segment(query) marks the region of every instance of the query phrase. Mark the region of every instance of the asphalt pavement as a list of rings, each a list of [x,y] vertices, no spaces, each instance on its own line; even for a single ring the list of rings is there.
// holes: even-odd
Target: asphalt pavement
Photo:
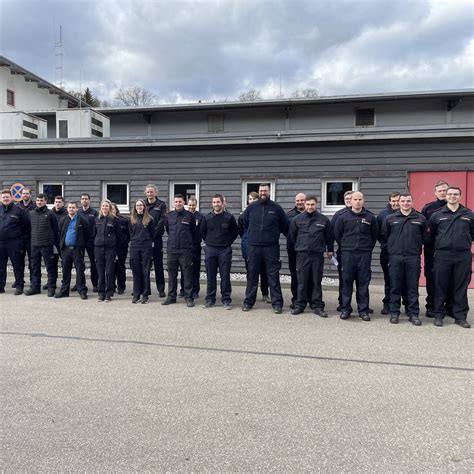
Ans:
[[[355,317],[343,322],[335,311],[337,292],[324,291],[330,318],[323,319],[309,312],[293,317],[288,310],[289,290],[285,289],[286,306],[282,315],[274,315],[269,305],[260,301],[248,314],[241,311],[244,287],[234,286],[234,309],[226,312],[220,304],[211,309],[202,309],[203,297],[196,301],[197,307],[188,309],[182,301],[165,307],[154,293],[149,305],[132,305],[129,290],[109,303],[99,303],[92,293],[88,301],[81,301],[77,294],[59,301],[43,295],[14,297],[12,288],[0,296],[1,328],[1,472],[112,472],[153,471],[182,472],[473,472],[473,439],[472,387],[473,363],[472,329],[461,329],[448,318],[444,327],[437,328],[423,316],[423,327],[415,327],[402,317],[399,325],[392,325],[381,314],[381,286],[372,287],[371,305],[375,311],[370,323]],[[474,295],[470,289],[471,308]]]

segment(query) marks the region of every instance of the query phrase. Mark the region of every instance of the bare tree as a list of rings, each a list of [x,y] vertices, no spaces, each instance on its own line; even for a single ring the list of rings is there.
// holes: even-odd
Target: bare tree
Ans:
[[[255,101],[262,100],[261,92],[258,90],[252,88],[247,91],[245,91],[239,94],[238,99],[241,102],[250,102]]]
[[[136,86],[137,87],[123,88],[120,89],[115,96],[115,98],[117,105],[128,106],[144,106],[156,104],[158,101],[158,97],[152,92],[144,88]]]
[[[315,98],[319,96],[319,94],[317,90],[313,88],[307,88],[303,89],[297,89],[292,93],[291,97],[294,98]]]

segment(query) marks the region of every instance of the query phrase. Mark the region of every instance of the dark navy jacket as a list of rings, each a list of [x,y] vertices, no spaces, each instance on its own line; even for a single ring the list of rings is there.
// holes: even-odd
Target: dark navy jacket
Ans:
[[[168,253],[177,254],[191,254],[194,247],[194,243],[196,239],[195,235],[197,228],[194,214],[184,209],[181,211],[172,211],[167,214],[165,220],[165,228],[168,234],[168,240],[167,247]]]
[[[120,215],[116,216],[119,222],[121,233],[121,240],[118,245],[122,248],[128,247],[128,245],[130,241],[130,233],[129,226],[130,222],[129,219],[124,216]]]
[[[288,229],[288,220],[286,214],[280,205],[271,200],[263,201],[259,200],[250,204],[243,213],[243,227],[248,230],[248,244],[257,246],[278,245],[280,234],[287,235]]]
[[[12,202],[7,206],[0,204],[0,241],[5,242],[11,240],[21,239],[26,242],[30,239],[30,221],[25,211]]]
[[[28,213],[28,212],[37,208],[36,204],[34,201],[30,201],[26,207],[23,201],[19,201],[17,204],[17,206],[24,210],[24,211]]]
[[[106,217],[102,216],[98,216],[95,220],[94,239],[94,246],[99,247],[116,248],[122,240],[121,231],[119,220],[111,215]]]
[[[321,253],[325,251],[333,252],[333,241],[330,219],[317,211],[311,214],[305,211],[297,216],[291,221],[289,234],[294,244],[294,249],[296,252],[315,253]]]
[[[164,228],[165,218],[167,211],[167,207],[165,202],[157,198],[154,203],[150,203],[146,197],[144,200],[147,209],[149,213],[154,219],[155,234],[155,242],[162,246],[162,237],[164,233]]]
[[[421,255],[424,240],[426,239],[426,233],[427,223],[425,217],[413,208],[409,215],[405,216],[400,210],[390,214],[383,222],[381,230],[382,239],[385,243],[388,253],[390,257],[417,256]]]
[[[201,250],[201,243],[202,239],[201,232],[201,226],[204,215],[198,211],[194,211],[196,212],[192,213],[195,219],[196,231],[194,235],[194,247],[198,249]]]
[[[474,213],[470,210],[461,205],[456,212],[451,211],[446,205],[440,210],[432,215],[429,221],[428,228],[428,236],[430,241],[434,243],[435,251],[441,251],[445,250],[452,251],[470,251],[474,235]]]
[[[288,225],[290,226],[293,219],[297,216],[301,214],[301,212],[297,209],[296,205],[286,213],[288,221]],[[290,232],[288,232],[287,237],[287,249],[292,250],[294,250],[294,243],[291,236]]]
[[[447,201],[445,200],[440,200],[436,199],[436,200],[426,204],[422,209],[421,212],[425,217],[428,223],[433,214],[441,209],[446,205]],[[434,249],[433,247],[434,243],[431,239],[427,239],[429,240],[425,242],[425,253],[433,253]]]
[[[147,226],[143,226],[142,215],[137,215],[137,222],[133,225],[130,220],[128,223],[129,227],[129,232],[131,247],[138,248],[151,248],[155,238],[156,226],[153,219]]]
[[[89,223],[87,219],[82,215],[77,214],[76,225],[75,223],[76,235],[76,246],[79,250],[83,250],[91,241],[92,237]],[[64,249],[67,231],[71,220],[68,214],[61,219],[59,224],[60,242],[60,250]]]
[[[375,216],[369,211],[364,208],[360,213],[356,213],[351,210],[348,210],[340,215],[337,220],[334,227],[334,234],[337,242],[342,251],[361,252],[371,252],[376,244],[378,234],[377,221]]]
[[[63,218],[68,215],[66,207],[62,207],[58,212],[54,207],[50,210],[52,210],[54,216],[56,217],[58,224],[59,225]]]
[[[211,212],[204,216],[201,222],[201,236],[208,246],[223,247],[231,246],[238,234],[238,228],[237,223],[233,215],[226,211],[222,213],[218,214]]]
[[[334,233],[335,225],[338,219],[341,215],[351,209],[347,207],[345,207],[343,208],[338,210],[332,217],[331,221],[332,237],[334,240]],[[338,245],[338,252],[340,251],[340,247]]]
[[[81,206],[78,210],[78,214],[82,215],[86,218],[88,219],[89,227],[92,235],[94,236],[95,234],[94,228],[95,226],[95,221],[98,216],[98,211],[90,206],[87,210],[84,210]],[[93,238],[91,242],[93,243]]]
[[[243,212],[239,215],[238,222],[238,231],[239,235],[241,238],[241,252],[244,259],[248,259],[248,230],[244,228],[243,221]]]
[[[398,209],[394,210],[390,204],[386,204],[388,205],[377,215],[377,219],[378,229],[382,229],[383,224],[386,218],[390,215],[396,212]],[[381,250],[386,250],[387,244],[385,239],[381,232],[379,232],[379,241],[381,245]]]

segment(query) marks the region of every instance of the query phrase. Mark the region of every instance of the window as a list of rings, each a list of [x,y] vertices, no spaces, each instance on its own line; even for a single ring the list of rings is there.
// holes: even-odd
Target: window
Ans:
[[[268,183],[270,187],[270,196],[271,200],[275,200],[275,180],[267,180],[263,178],[259,181],[255,180],[242,180],[242,210],[246,209],[248,202],[248,194],[251,192],[258,192],[259,186],[262,183]]]
[[[340,180],[336,179],[328,179],[322,181],[322,186],[321,211],[331,214],[344,207],[344,193],[348,191],[354,191],[358,190],[358,179],[344,179]]]
[[[169,209],[174,209],[174,197],[176,194],[180,194],[184,195],[186,208],[189,198],[193,197],[197,199],[198,202],[197,209],[199,209],[199,184],[196,182],[189,182],[185,183],[181,182],[171,182],[170,185],[170,190],[169,197],[170,195]]]
[[[129,187],[128,183],[103,183],[103,198],[108,199],[112,202],[116,204],[118,208],[121,213],[129,213]]]
[[[371,108],[362,108],[355,110],[355,126],[362,126],[360,127],[369,126],[375,126],[375,109]]]
[[[58,125],[59,123],[59,138],[68,138],[68,121],[66,120],[59,120]]]
[[[39,184],[39,193],[44,193],[47,197],[48,208],[52,208],[54,203],[54,198],[57,196],[64,196],[64,186],[62,183],[52,182],[43,182]]]
[[[7,89],[7,105],[14,107],[15,105],[15,92],[9,89]]]

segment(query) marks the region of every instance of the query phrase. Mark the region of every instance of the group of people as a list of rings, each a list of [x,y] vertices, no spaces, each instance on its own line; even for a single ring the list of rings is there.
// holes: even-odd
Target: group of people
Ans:
[[[461,189],[440,181],[435,186],[436,200],[426,205],[421,212],[415,211],[410,193],[391,193],[387,207],[377,216],[364,207],[364,194],[358,191],[347,191],[344,196],[345,206],[330,219],[318,211],[318,198],[300,193],[295,196],[295,207],[286,213],[278,203],[270,200],[270,185],[262,183],[257,191],[249,194],[247,207],[237,219],[226,210],[226,198],[219,193],[212,197],[212,211],[205,215],[197,211],[197,200],[174,195],[174,209],[168,212],[153,183],[146,186],[145,197],[135,202],[129,218],[121,215],[117,206],[107,199],[102,200],[98,211],[90,207],[90,194],[82,193],[79,203],[56,196],[52,209],[47,208],[47,196],[38,193],[34,204],[29,189],[23,188],[21,202],[14,204],[10,190],[2,190],[0,213],[0,293],[5,292],[7,259],[12,260],[15,294],[35,295],[45,288],[49,297],[64,298],[76,290],[82,299],[88,299],[84,258],[86,252],[90,261],[93,291],[98,293],[98,301],[111,301],[114,293],[124,294],[126,282],[126,260],[129,253],[133,280],[132,304],[148,304],[151,291],[150,268],[154,267],[156,287],[163,305],[175,304],[180,296],[192,308],[200,290],[201,251],[204,245],[207,288],[204,307],[209,308],[217,303],[217,273],[220,277],[221,302],[226,310],[232,309],[231,283],[232,245],[239,235],[247,273],[247,284],[242,311],[249,311],[255,305],[259,281],[263,300],[271,304],[275,314],[283,312],[283,298],[280,283],[280,237],[285,235],[291,279],[291,314],[302,314],[308,305],[319,317],[327,317],[322,291],[322,283],[325,255],[337,265],[339,276],[339,310],[341,319],[348,320],[353,312],[352,299],[354,282],[358,315],[364,321],[370,321],[369,293],[372,253],[377,241],[381,244],[380,262],[384,273],[385,287],[382,314],[388,314],[390,323],[398,324],[402,303],[410,321],[416,326],[421,326],[418,286],[423,248],[427,287],[426,316],[434,318],[435,326],[442,326],[445,315],[452,316],[461,327],[469,328],[467,291],[471,276],[471,245],[474,234],[474,213],[460,204]],[[163,261],[163,234],[167,232],[168,290],[166,294]],[[24,292],[24,269],[27,255],[30,271],[30,288]],[[41,287],[41,258],[47,270],[47,284]],[[59,257],[62,265],[62,284],[57,288]],[[71,288],[72,267],[76,268],[76,284]]]

